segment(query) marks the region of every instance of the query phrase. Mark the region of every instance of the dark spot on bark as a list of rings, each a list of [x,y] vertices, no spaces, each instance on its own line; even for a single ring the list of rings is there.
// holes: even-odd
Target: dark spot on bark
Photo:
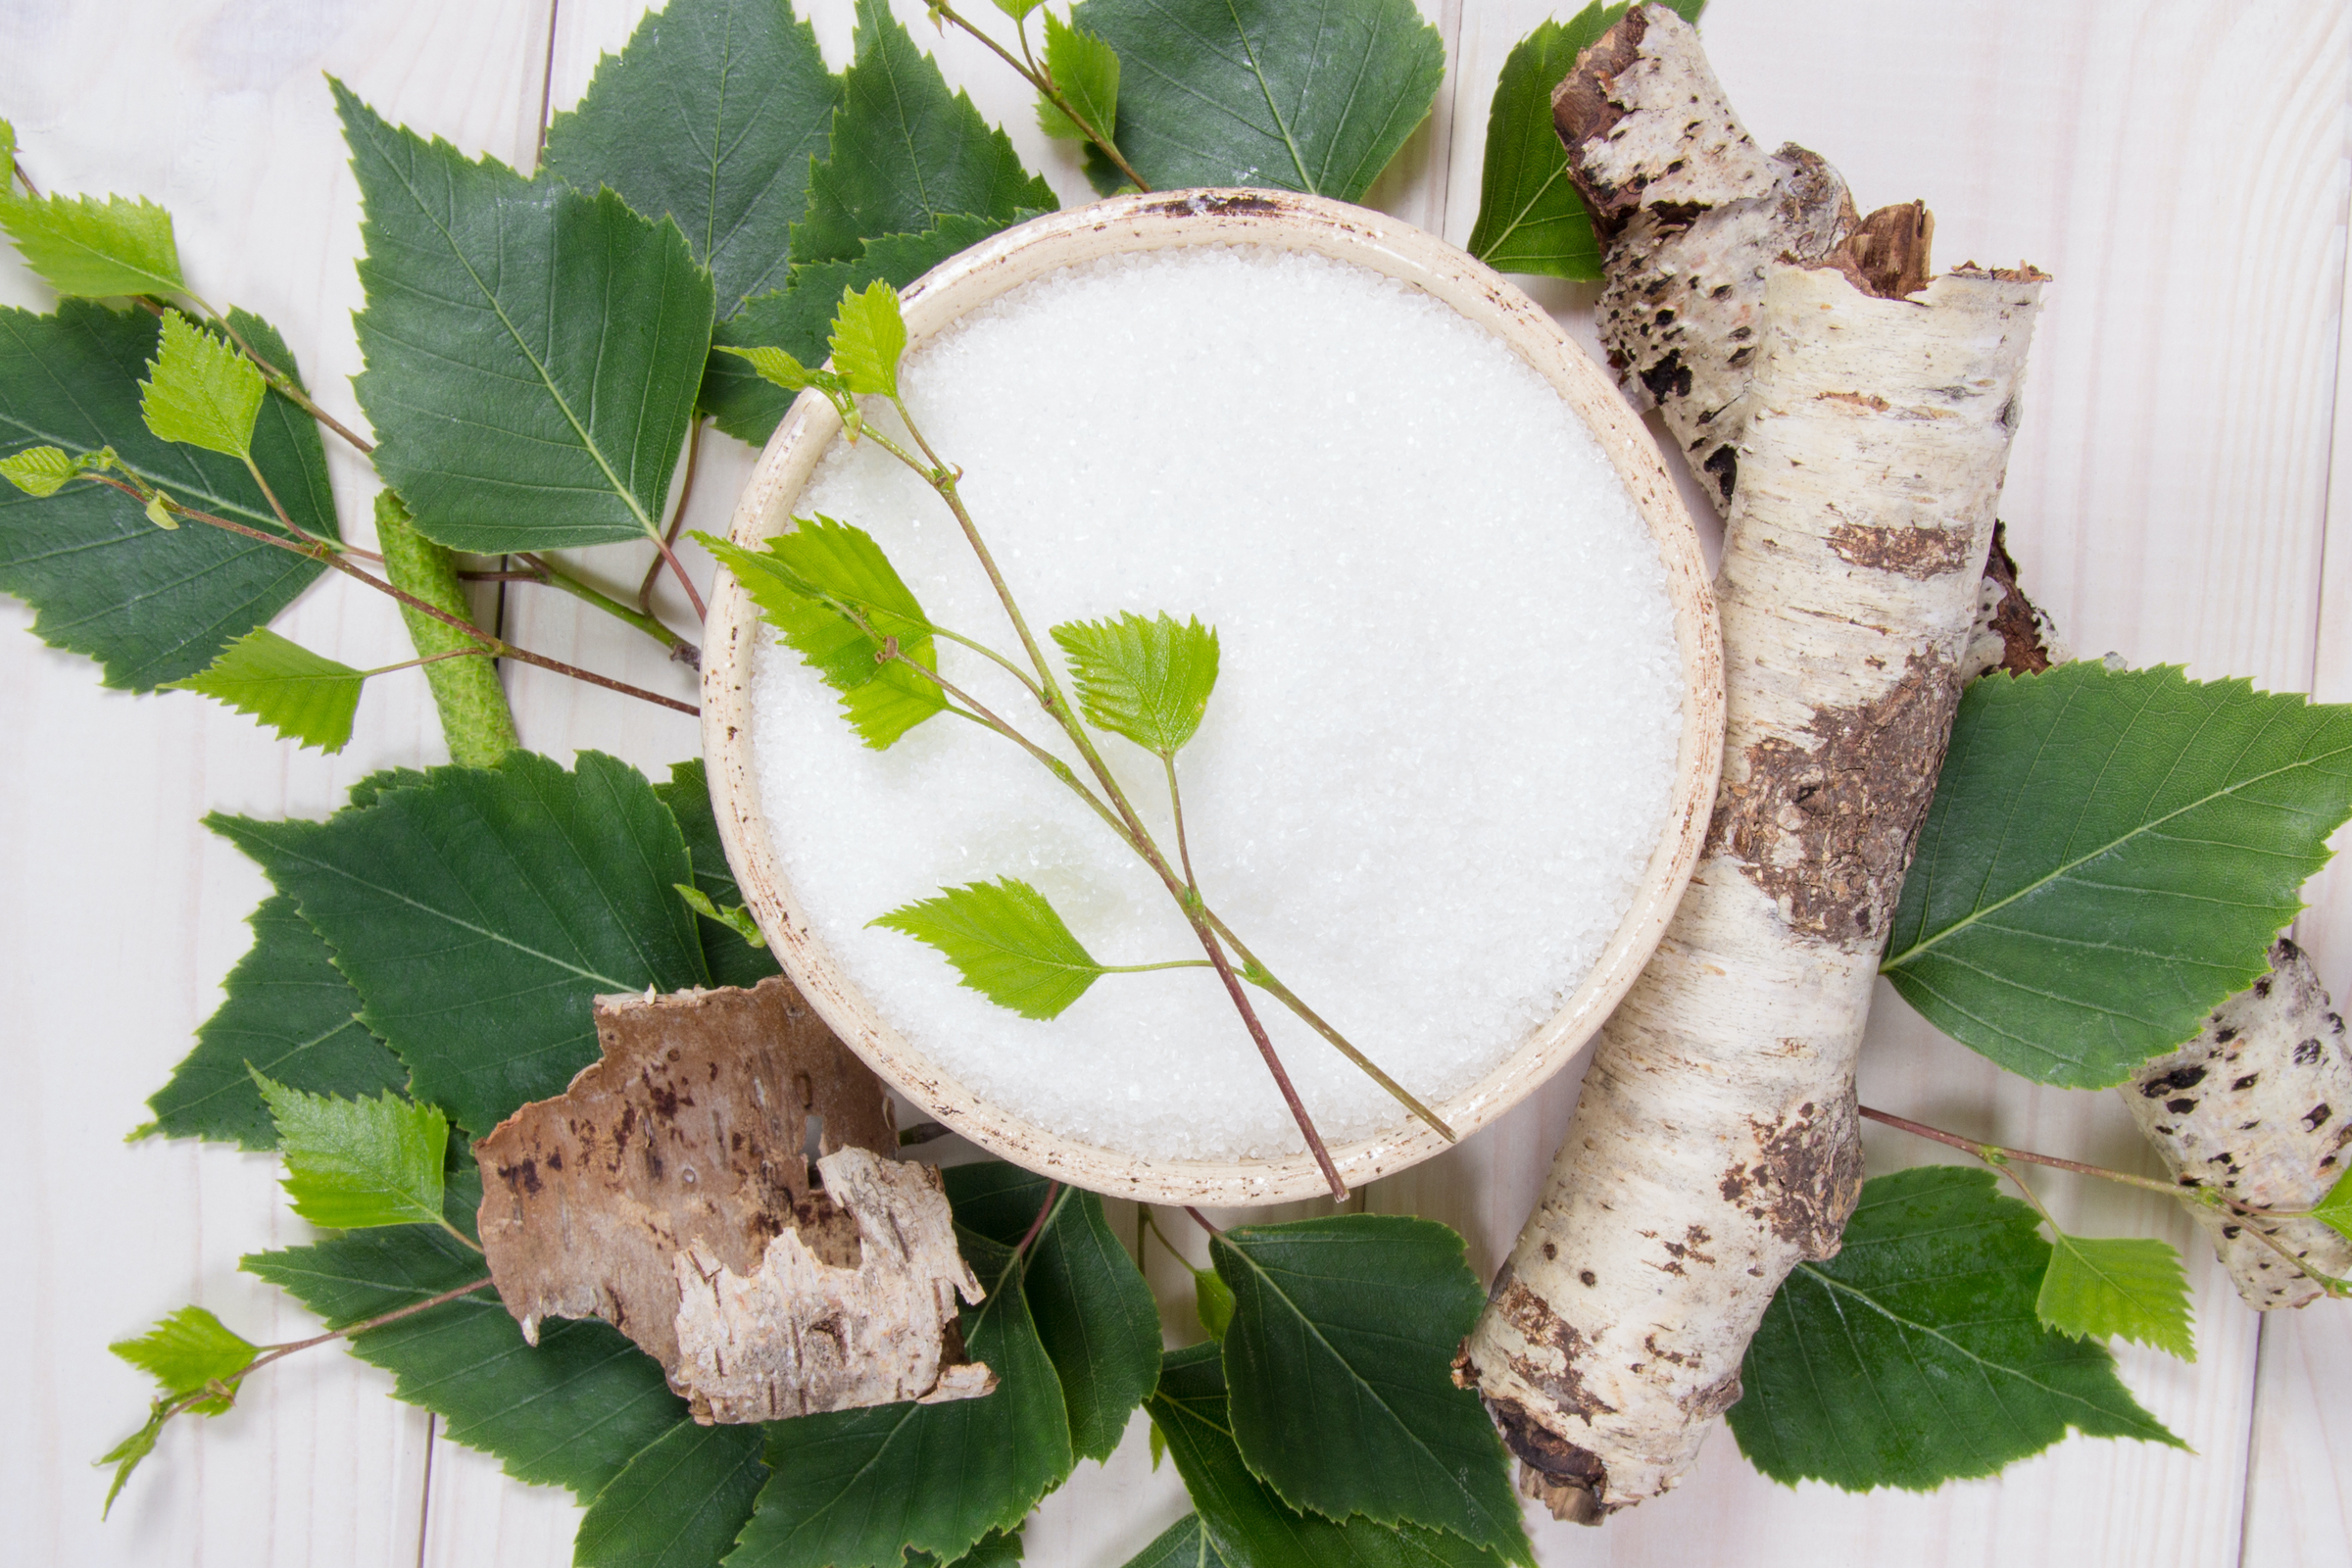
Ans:
[[[2235,1224],[2230,1224],[2223,1227],[2223,1234],[2226,1239],[2235,1240],[2242,1233],[2242,1227]]]
[[[648,1088],[655,1113],[664,1120],[674,1120],[680,1102],[677,1093],[665,1086],[649,1083]]]
[[[1588,1269],[1580,1271],[1579,1278],[1581,1283],[1589,1288],[1597,1285],[1596,1276],[1592,1270]]]
[[[1822,1115],[1809,1102],[1778,1125],[1750,1118],[1761,1150],[1756,1163],[1728,1169],[1718,1184],[1721,1197],[1767,1224],[1780,1239],[1797,1247],[1804,1257],[1821,1260],[1837,1254],[1842,1230],[1861,1190],[1862,1165],[1853,1100],[1849,1097]],[[1686,1250],[1667,1244],[1678,1255]],[[1678,1262],[1669,1271],[1681,1272]]]
[[[1655,318],[1655,324],[1662,326],[1671,324],[1675,318],[1675,314],[1671,309],[1657,311]]]
[[[1728,297],[1733,291],[1733,285],[1727,283],[1718,286],[1709,291],[1710,298],[1719,300]],[[1748,328],[1740,328],[1735,331],[1734,336],[1743,336],[1748,332]]]
[[[2233,1081],[2230,1087],[2233,1092],[2240,1092],[2251,1088],[2258,1082],[2259,1072],[2242,1076]]]
[[[2216,1032],[2214,1038],[2216,1045],[2227,1045],[2237,1039],[2238,1031],[2232,1027],[2221,1027]]]
[[[1527,1356],[1510,1357],[1511,1369],[1562,1409],[1590,1421],[1595,1415],[1614,1414],[1616,1409],[1585,1387],[1580,1366],[1589,1352],[1589,1344],[1581,1331],[1559,1317],[1543,1298],[1514,1279],[1495,1299],[1492,1308],[1532,1346],[1549,1348],[1558,1354],[1562,1364],[1556,1372]]]
[[[2297,1064],[2307,1066],[2317,1063],[2323,1054],[2322,1043],[2315,1037],[2299,1043],[2294,1050],[2293,1058]]]
[[[1959,691],[1955,665],[1938,656],[1913,654],[1894,687],[1877,699],[1853,707],[1817,709],[1810,723],[1811,747],[1776,735],[1747,748],[1740,768],[1729,763],[1710,826],[1707,849],[1737,858],[1740,872],[1780,905],[1784,916],[1797,932],[1832,942],[1877,947],[1885,939],[1939,770]]]
[[[1727,360],[1727,367],[1736,368],[1744,366],[1752,358],[1754,347],[1751,343],[1734,352]]]
[[[2177,1114],[2185,1114],[2194,1110],[2198,1102],[2194,1098],[2182,1098],[2167,1101],[2165,1106],[2167,1111]]]
[[[2168,1073],[2149,1080],[2140,1087],[2144,1098],[2157,1099],[2168,1093],[2195,1087],[2206,1076],[2207,1068],[2198,1064],[2177,1068]]]
[[[1679,1396],[1677,1404],[1693,1423],[1709,1420],[1721,1414],[1739,1401],[1742,1394],[1740,1365],[1735,1364],[1732,1369],[1714,1383],[1689,1392]]]
[[[1657,202],[1648,205],[1647,211],[1653,215],[1661,229],[1668,230],[1686,228],[1713,209],[1707,204],[1695,202]]]
[[[518,1187],[528,1196],[537,1196],[542,1190],[535,1159],[527,1158],[514,1165],[502,1165],[498,1167],[498,1175],[510,1188]]]
[[[1715,477],[1723,499],[1727,504],[1730,500],[1737,482],[1738,462],[1735,448],[1727,443],[1719,446],[1703,462],[1702,470]]]
[[[1829,534],[1829,547],[1838,557],[1858,567],[1890,571],[1921,582],[1972,566],[1976,542],[1968,529],[1908,527],[1877,528],[1841,523]]]
[[[1689,395],[1693,384],[1691,371],[1683,363],[1679,350],[1672,350],[1641,372],[1641,380],[1653,399],[1661,403],[1671,396]]]
[[[2330,1107],[2326,1102],[2317,1104],[2301,1118],[2308,1129],[2315,1131],[2328,1119],[2331,1113]]]
[[[1543,1252],[1546,1260],[1557,1260],[1557,1245],[1547,1240],[1543,1246]]]

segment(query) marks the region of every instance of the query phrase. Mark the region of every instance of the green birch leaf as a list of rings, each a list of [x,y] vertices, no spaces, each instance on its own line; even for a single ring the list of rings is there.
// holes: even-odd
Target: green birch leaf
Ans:
[[[249,916],[255,943],[223,981],[224,1001],[197,1032],[197,1046],[175,1068],[170,1081],[147,1102],[157,1119],[138,1134],[216,1139],[260,1152],[276,1146],[275,1126],[252,1077],[253,1069],[287,1086],[318,1093],[357,1097],[401,1088],[407,1075],[397,1057],[359,1021],[363,1001],[333,962],[331,952],[283,894],[272,894]]]
[[[999,1005],[1033,1019],[1051,1019],[1071,1006],[1105,969],[1090,956],[1043,895],[1024,881],[1003,876],[994,882],[966,884],[877,916],[870,924],[901,932],[934,948],[956,969],[963,983]]]
[[[1032,1243],[1021,1283],[1042,1343],[1059,1377],[1074,1450],[1079,1457],[1105,1461],[1120,1443],[1131,1415],[1151,1391],[1158,1375],[1161,1338],[1157,1308],[1147,1282],[1111,1229],[1095,1193],[1063,1187],[1053,1216]],[[957,1224],[1007,1247],[1018,1245],[1047,1200],[1049,1180],[1002,1161],[981,1161],[942,1170]]]
[[[877,280],[860,292],[845,288],[837,308],[830,338],[833,366],[850,393],[897,397],[897,367],[907,340],[896,291],[887,282]]]
[[[947,1564],[936,1554],[910,1546],[905,1549],[904,1568],[1008,1568],[1022,1561],[1023,1545],[1021,1532],[1017,1529],[1009,1532],[993,1531],[984,1537],[963,1555]]]
[[[102,1520],[111,1514],[111,1508],[131,1474],[142,1460],[151,1454],[167,1418],[167,1401],[158,1400],[153,1403],[148,1421],[95,1462],[97,1466],[116,1466],[102,1509]]]
[[[701,758],[671,765],[669,780],[653,785],[656,793],[677,821],[693,865],[693,884],[718,908],[743,908],[744,900],[724,854]],[[771,952],[752,946],[741,933],[726,924],[703,920],[696,924],[713,985],[751,988],[763,978],[783,972]]]
[[[575,1568],[707,1568],[724,1556],[749,1517],[767,1471],[762,1459],[763,1433],[758,1425],[699,1425],[687,1420],[671,1428],[635,1455],[592,1499],[576,1530],[573,1560]]]
[[[1708,0],[1663,0],[1669,10],[1673,11],[1684,21],[1695,26],[1699,22]]]
[[[36,499],[47,499],[92,466],[91,459],[74,459],[57,447],[44,445],[25,448],[5,459],[0,459],[0,473],[20,490]]]
[[[548,128],[543,167],[553,176],[587,192],[609,185],[639,215],[675,220],[694,257],[712,271],[718,318],[731,316],[747,297],[783,285],[790,261],[789,230],[805,212],[809,161],[824,148],[842,86],[824,68],[811,26],[794,17],[789,0],[674,0],[642,20],[620,55],[604,57],[577,110],[557,116]]]
[[[496,1456],[508,1474],[526,1483],[565,1486],[584,1501],[590,1501],[639,1454],[690,1419],[684,1401],[669,1391],[660,1365],[602,1320],[544,1320],[537,1348],[527,1345],[493,1290],[485,1288],[353,1338],[353,1353],[394,1375],[396,1396],[441,1416],[448,1438]],[[245,1257],[243,1269],[290,1293],[333,1327],[342,1327],[417,1303],[484,1277],[483,1259],[439,1227],[416,1226],[356,1232],[306,1246]]]
[[[1202,1522],[1201,1561],[1260,1568],[1498,1568],[1500,1559],[1455,1535],[1409,1526],[1390,1526],[1359,1515],[1341,1522],[1294,1510],[1245,1463],[1230,1430],[1226,1383],[1218,1347],[1212,1343],[1166,1353],[1156,1389],[1147,1406]]]
[[[1085,0],[1072,9],[1071,24],[1104,40],[1121,60],[1115,139],[1124,158],[1155,188],[1262,185],[1358,201],[1430,110],[1446,70],[1443,38],[1408,0]],[[1088,169],[1100,188],[1109,189],[1123,178],[1099,158]]]
[[[339,752],[350,738],[365,676],[361,671],[312,652],[263,626],[228,645],[209,667],[197,674],[164,684],[165,689],[188,690],[213,698],[270,726],[281,737],[331,755]]]
[[[356,320],[367,367],[354,385],[378,437],[374,466],[408,505],[421,533],[452,548],[487,554],[607,542],[658,534],[711,336],[713,286],[673,220],[647,221],[610,190],[589,195],[554,180],[528,181],[494,160],[466,161],[451,145],[390,126],[339,82],[333,84],[362,195],[367,256],[358,264],[368,302]]]
[[[176,293],[184,289],[170,212],[141,198],[52,195],[44,199],[11,192],[0,194],[0,222],[28,266],[63,298],[85,298]]]
[[[828,337],[833,312],[843,293],[880,280],[902,290],[944,261],[1004,227],[1038,215],[1037,209],[1020,209],[1004,219],[955,214],[925,232],[870,237],[854,259],[795,266],[786,287],[754,297],[716,330],[714,348],[773,346],[803,365],[815,365],[829,352]],[[721,430],[755,445],[763,444],[792,403],[795,393],[766,381],[755,368],[733,354],[712,353],[700,398]]]
[[[959,1237],[965,1256],[987,1294],[982,1303],[964,1306],[960,1325],[970,1356],[996,1372],[1000,1386],[988,1396],[931,1404],[902,1403],[769,1422],[766,1461],[772,1473],[727,1563],[728,1568],[899,1568],[908,1547],[954,1562],[993,1531],[1013,1531],[1039,1499],[1068,1476],[1074,1462],[1057,1376],[1030,1315],[1010,1250],[968,1232]]]
[[[1242,1227],[1211,1238],[1211,1262],[1234,1296],[1233,1315],[1221,1342],[1234,1439],[1250,1469],[1294,1508],[1340,1519],[1359,1513],[1386,1525],[1410,1524],[1448,1532],[1513,1562],[1533,1564],[1503,1448],[1478,1396],[1452,1383],[1450,1361],[1486,1302],[1457,1235],[1443,1224],[1404,1216],[1350,1214],[1280,1225]]]
[[[1231,1287],[1214,1271],[1202,1271],[1195,1274],[1196,1299],[1196,1317],[1211,1340],[1222,1342],[1228,1334],[1237,1307],[1237,1299]]]
[[[110,1352],[154,1377],[167,1399],[190,1394],[217,1382],[226,1387],[232,1396],[237,1383],[261,1348],[231,1332],[208,1309],[188,1304],[162,1319],[143,1336],[110,1345]],[[201,1414],[219,1414],[231,1406],[229,1396],[200,1401],[189,1407]]]
[[[1787,1484],[1813,1478],[1853,1493],[1888,1486],[1926,1492],[1950,1479],[1987,1476],[2077,1432],[2186,1446],[2133,1399],[2117,1377],[2109,1350],[2047,1329],[2036,1319],[2035,1300],[2051,1255],[2034,1209],[1997,1194],[1993,1173],[1980,1169],[1927,1165],[1867,1182],[1838,1258],[1798,1264],[1775,1297],[1741,1365],[1742,1396],[1728,1417],[1742,1453],[1767,1476]]]
[[[2036,1318],[2043,1326],[2078,1339],[2100,1340],[2117,1337],[2152,1347],[2190,1362],[2196,1360],[2188,1290],[2179,1253],[2169,1243],[2153,1238],[2085,1238],[2059,1232],[2054,1235],[2051,1256],[2035,1300]]]
[[[250,455],[255,426],[268,385],[260,370],[223,338],[196,326],[175,309],[164,313],[159,349],[142,388],[142,416],[152,433],[164,440],[184,443],[242,460]]]
[[[1592,280],[1601,278],[1600,248],[1581,196],[1569,175],[1567,154],[1554,126],[1551,96],[1580,54],[1626,14],[1625,3],[1604,7],[1595,0],[1568,21],[1546,20],[1510,51],[1501,70],[1490,112],[1478,217],[1467,247],[1471,254],[1500,270]]]
[[[13,191],[15,178],[14,156],[16,141],[13,125],[5,120],[0,120],[0,191]]]
[[[1044,0],[992,0],[998,9],[1017,22],[1022,20],[1044,3]]]
[[[401,1099],[388,1092],[374,1099],[314,1095],[277,1084],[256,1071],[252,1076],[273,1119],[286,1173],[282,1182],[297,1215],[324,1228],[347,1229],[438,1223],[443,1207],[443,1166],[448,1148],[448,1120],[438,1108]]]
[[[324,568],[317,561],[205,525],[159,531],[132,496],[85,482],[39,500],[0,487],[0,587],[37,610],[33,630],[46,642],[101,661],[110,687],[141,691],[203,670],[228,642],[269,621]],[[122,468],[187,505],[272,535],[283,531],[241,461],[154,437],[141,416],[139,382],[158,350],[161,327],[153,316],[70,300],[52,317],[0,308],[0,461],[33,447],[54,447],[77,462],[112,448]],[[338,531],[317,426],[287,400],[273,393],[264,404],[253,446],[255,460],[297,524],[313,535],[335,537]],[[231,315],[258,350],[290,367],[281,341],[254,318]]]
[[[882,662],[882,637],[896,638],[901,655],[927,669],[937,669],[934,642],[921,607],[869,533],[821,516],[798,520],[793,530],[768,538],[764,551],[752,552],[704,532],[695,534],[740,581],[784,641],[840,695],[843,712],[866,746],[884,750],[919,723],[947,709],[942,688],[896,662]],[[836,607],[854,608],[864,626]]]
[[[726,354],[742,360],[763,380],[788,393],[797,394],[812,385],[833,386],[838,379],[827,381],[822,370],[812,368],[782,349],[766,345],[748,347],[714,343],[713,352]]]
[[[1122,1568],[1252,1568],[1246,1560],[1227,1556],[1206,1532],[1198,1513],[1190,1513],[1171,1526],[1125,1564]]]
[[[1068,26],[1049,12],[1044,26],[1044,58],[1048,74],[1058,90],[1097,134],[1115,140],[1120,65],[1116,50],[1097,35]],[[1037,107],[1038,123],[1047,135],[1060,139],[1090,139],[1090,132],[1051,100],[1041,95]]]
[[[930,57],[920,52],[883,0],[858,0],[857,54],[843,79],[844,97],[832,122],[827,160],[812,168],[807,215],[791,235],[791,252],[795,262],[851,261],[875,236],[923,234],[956,214],[1009,220],[1022,209],[1051,210],[1058,205],[1049,184],[1025,170],[1004,131],[990,127],[964,93],[951,92]]]
[[[517,750],[490,768],[444,767],[364,784],[354,805],[322,823],[210,816],[207,822],[252,856],[334,950],[338,964],[365,1000],[363,1019],[411,1068],[413,1094],[441,1107],[471,1136],[483,1135],[523,1102],[561,1094],[578,1069],[599,1058],[590,1002],[599,993],[668,991],[710,983],[695,920],[672,889],[693,876],[679,825],[640,773],[606,755],[582,751],[571,773],[545,758]]]
[[[1051,635],[1068,660],[1085,715],[1095,727],[1114,732],[1166,759],[1190,741],[1201,720],[1218,674],[1219,647],[1216,633],[1194,618],[1182,623],[1163,613],[1148,618],[1126,612],[1113,620],[1063,623],[1051,628]]]
[[[2299,695],[2259,693],[2247,681],[2191,682],[2176,667],[2117,671],[2082,662],[2034,676],[1977,681],[1963,694],[1939,782],[1905,884],[1883,967],[1898,991],[1936,1026],[2012,1072],[2073,1089],[2111,1086],[2193,1035],[2212,1008],[2267,972],[2269,943],[2299,909],[2298,888],[2327,859],[2327,839],[2352,812],[2352,707],[2312,705]]]
[[[2328,1194],[2312,1211],[2313,1216],[2352,1241],[2352,1174],[2348,1174],[2336,1182]]]

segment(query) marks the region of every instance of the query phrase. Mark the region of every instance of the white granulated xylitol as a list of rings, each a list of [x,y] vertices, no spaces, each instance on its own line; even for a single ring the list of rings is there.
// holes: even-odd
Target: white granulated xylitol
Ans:
[[[964,470],[962,493],[1033,628],[1131,612],[1200,617],[1220,633],[1222,672],[1197,740],[1178,757],[1189,838],[1205,898],[1274,971],[1394,1076],[1433,1104],[1478,1080],[1555,1010],[1597,961],[1664,827],[1680,727],[1681,679],[1664,570],[1634,505],[1594,440],[1559,396],[1500,341],[1423,293],[1349,264],[1246,246],[1160,251],[1087,264],[1022,286],[909,355],[901,382],[934,448]],[[774,845],[817,933],[905,1038],[982,1097],[1071,1138],[1139,1156],[1238,1157],[1302,1151],[1303,1143],[1215,974],[1203,968],[1105,977],[1057,1020],[1027,1021],[965,988],[936,952],[867,921],[945,886],[1011,874],[1042,889],[1099,961],[1122,965],[1202,956],[1162,886],[1098,819],[1012,744],[959,718],[936,717],[882,754],[858,743],[828,688],[788,650],[763,644],[756,667],[754,745]],[[935,620],[1019,659],[1018,644],[945,505],[872,443],[835,443],[795,510],[863,526],[882,544]],[[1252,998],[1327,1143],[1400,1128],[1402,1108],[1269,997]],[[1054,726],[1009,680],[961,648],[939,644],[942,671],[1042,741]],[[1116,736],[1099,743],[1170,856],[1175,841],[1158,761]]]

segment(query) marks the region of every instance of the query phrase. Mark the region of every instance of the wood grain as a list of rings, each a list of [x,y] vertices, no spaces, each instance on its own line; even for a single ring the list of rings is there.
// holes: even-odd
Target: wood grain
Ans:
[[[2089,0],[2060,8],[2015,0],[1713,0],[1703,28],[1724,82],[1760,141],[1800,140],[1836,161],[1866,204],[1925,197],[1944,262],[2033,260],[2054,272],[2004,509],[2028,584],[2080,648],[2352,700],[2352,385],[2341,379],[2352,12],[2331,0]],[[262,879],[196,825],[206,808],[318,815],[372,766],[440,759],[421,680],[377,682],[345,758],[292,753],[243,718],[183,695],[140,700],[97,690],[93,665],[17,638],[0,659],[0,886],[18,1131],[0,1161],[20,1198],[1,1224],[20,1272],[0,1315],[27,1368],[0,1444],[0,1503],[12,1561],[564,1564],[578,1509],[563,1492],[518,1486],[387,1397],[388,1379],[333,1353],[274,1368],[230,1417],[173,1432],[102,1530],[94,1457],[135,1422],[145,1391],[103,1346],[191,1298],[252,1335],[293,1338],[305,1317],[232,1268],[238,1251],[297,1240],[264,1158],[120,1140],[215,1002]],[[566,105],[644,10],[639,0],[342,0],[137,4],[0,9],[0,104],[44,188],[140,191],[173,207],[194,284],[277,321],[329,408],[350,418],[357,204],[318,70],[332,70],[394,118],[528,166],[546,98]],[[1596,1531],[1539,1526],[1544,1564],[2262,1564],[2340,1563],[2352,1518],[2352,1309],[2328,1304],[2255,1325],[2176,1213],[2064,1178],[2039,1184],[2062,1217],[2097,1235],[2155,1228],[2192,1260],[2201,1358],[2192,1366],[2127,1349],[2123,1376],[2197,1453],[2075,1439],[1990,1482],[1865,1498],[1761,1481],[1718,1433],[1684,1490]],[[1940,1125],[2058,1152],[2151,1169],[2113,1100],[2006,1081],[1882,995],[1862,1072],[1866,1098]],[[1454,66],[1443,100],[1373,199],[1459,243],[1472,228],[1489,94],[1508,47],[1554,8],[1532,0],[1425,0]],[[1573,1103],[1575,1066],[1460,1150],[1361,1196],[1364,1207],[1430,1214],[1462,1227],[1482,1272],[1507,1250]],[[1107,1466],[1086,1465],[1031,1521],[1028,1561],[1046,1568],[1115,1568],[1186,1506],[1171,1468],[1151,1469],[1139,1421]],[[509,673],[526,743],[559,756],[592,745],[656,769],[694,752],[692,721],[528,670]],[[511,590],[505,629],[525,645],[690,698],[694,686],[651,642],[542,589]],[[1022,86],[966,39],[937,37],[913,0],[897,13],[1067,200],[1087,194],[1067,150],[1037,135]],[[398,658],[402,633],[385,610],[337,584],[307,594],[283,629],[354,664]],[[2340,991],[2352,990],[2352,872],[2316,883],[2301,930]],[[753,455],[722,436],[708,441],[688,526],[721,527]],[[1189,1275],[1152,1243],[1143,1253],[1174,1344],[1195,1338]],[[1538,280],[1534,292],[1589,342],[1590,288]],[[642,546],[579,554],[610,585],[634,595]],[[808,6],[832,64],[848,58],[849,0]],[[359,531],[373,477],[338,456],[338,497]],[[37,280],[2,260],[0,301],[47,307]],[[1873,1133],[1874,1170],[1929,1158],[1927,1149]],[[1167,1233],[1198,1261],[1199,1235],[1179,1217]],[[656,603],[682,627],[685,604],[665,586]]]

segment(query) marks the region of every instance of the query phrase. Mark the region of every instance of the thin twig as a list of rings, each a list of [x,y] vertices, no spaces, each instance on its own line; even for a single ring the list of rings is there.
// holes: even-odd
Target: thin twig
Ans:
[[[698,621],[707,620],[707,612],[704,601],[670,543],[667,539],[656,536],[655,541],[662,559],[671,568],[684,590]]]
[[[2190,1194],[2212,1192],[2215,1200],[2247,1214],[2262,1212],[2237,1203],[2214,1189],[2183,1189],[2179,1185],[2054,1156],[1989,1144],[1937,1129],[1861,1104],[1858,1113],[1867,1118],[1982,1157],[1989,1153],[2001,1157],[1986,1161],[1997,1165],[2001,1159],[2011,1159],[2129,1185],[2185,1200],[2214,1201]]]
[[[336,552],[318,542],[306,544],[172,502],[168,503],[173,513],[317,561],[479,641],[490,657],[511,659],[698,717],[698,707],[524,650],[492,635],[461,617],[371,575],[342,559]],[[84,474],[85,478],[112,486],[144,503],[147,499],[131,486],[106,475]]]
[[[1222,1236],[1223,1232],[1204,1217],[1198,1208],[1190,1205],[1184,1205],[1182,1209],[1211,1237]]]
[[[268,1348],[235,1376],[240,1383],[254,1372],[286,1356],[335,1341],[354,1338],[361,1334],[420,1313],[494,1285],[492,1277],[485,1277],[388,1312],[307,1339]],[[220,1396],[208,1388],[189,1392],[164,1411],[167,1418]]]
[[[700,669],[700,648],[669,629],[659,617],[636,610],[605,594],[561,565],[553,557],[526,553],[518,558],[528,564],[531,571],[519,574],[501,574],[501,580],[529,580],[563,591],[644,633],[666,649],[671,660],[694,669]]]
[[[1033,1241],[1046,1227],[1065,1193],[1062,1183],[1057,1180],[1050,1180],[1038,1212],[1014,1250],[1014,1256],[1017,1260],[1025,1253]]]
[[[1113,140],[1100,133],[1091,122],[1078,112],[1043,70],[1015,59],[989,35],[957,14],[943,0],[933,0],[932,9],[936,16],[975,37],[1058,108],[1118,169],[1139,191],[1149,192],[1152,188],[1120,153]],[[1025,31],[1022,41],[1026,53]]]
[[[238,332],[225,314],[213,311],[206,306],[206,314],[220,326],[240,352],[261,370],[270,384],[317,421],[335,433],[364,455],[371,454],[375,447],[319,407],[294,379],[290,373],[276,367],[254,350]]]
[[[2158,1193],[2180,1202],[2226,1207],[2250,1222],[2302,1217],[2307,1211],[2269,1210],[2239,1202],[2221,1190],[2186,1181],[2169,1183],[2063,1158],[1972,1140],[1863,1105],[1856,1107],[1864,1117],[1970,1153],[2015,1180],[2044,1219],[2057,1231],[2060,1227],[2008,1163],[2012,1160],[2064,1170]],[[2318,1270],[2258,1222],[2240,1226],[2304,1275],[2321,1285],[2331,1296],[2352,1295],[2352,1284]]]
[[[691,423],[678,498],[664,535],[666,541],[673,545],[679,534],[692,494],[697,471],[700,442],[704,419],[698,415]],[[637,599],[640,610],[649,616],[653,615],[652,596],[663,563],[661,553],[657,552],[656,559],[650,563],[641,585]]]

